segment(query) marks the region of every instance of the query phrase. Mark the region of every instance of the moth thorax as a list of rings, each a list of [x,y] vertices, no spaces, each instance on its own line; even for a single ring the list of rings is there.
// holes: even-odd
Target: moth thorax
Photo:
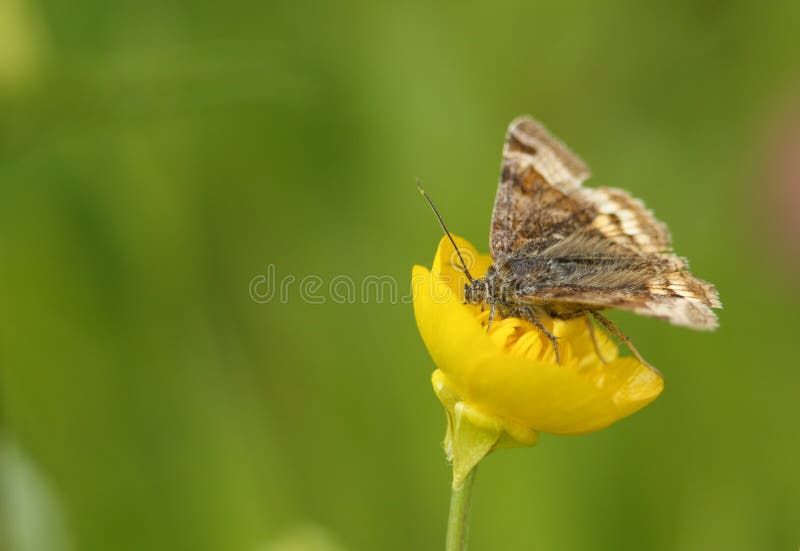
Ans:
[[[475,304],[490,303],[490,289],[486,279],[477,279],[465,285],[465,299],[467,303]]]

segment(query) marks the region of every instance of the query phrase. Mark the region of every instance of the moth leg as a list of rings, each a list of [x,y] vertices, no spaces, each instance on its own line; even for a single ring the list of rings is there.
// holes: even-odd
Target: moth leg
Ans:
[[[560,355],[557,341],[557,337],[552,334],[537,318],[530,309],[525,308],[522,312],[524,316],[523,317],[532,323],[551,341],[555,355],[556,363],[560,365]]]
[[[628,337],[622,333],[619,329],[613,322],[596,311],[590,310],[591,315],[607,330],[626,345],[636,358],[639,361],[650,368],[655,369],[650,363],[644,360],[636,348]]]
[[[592,321],[590,311],[588,310],[583,312],[584,319],[588,328],[588,332],[592,340],[596,354],[602,363],[606,364],[609,362],[604,357],[599,347],[593,322]]]
[[[552,318],[563,320],[571,320],[580,317],[584,316],[589,310],[581,310],[567,313],[549,312],[548,315]]]
[[[554,318],[564,320],[568,320],[575,319],[579,317],[583,317],[587,325],[589,336],[591,337],[596,354],[602,363],[609,363],[602,354],[597,339],[595,329],[590,317],[591,309],[585,309],[567,313],[558,313],[554,312],[549,315]]]
[[[491,327],[495,317],[496,311],[496,303],[492,303],[489,315],[487,326],[487,333],[488,333]]]

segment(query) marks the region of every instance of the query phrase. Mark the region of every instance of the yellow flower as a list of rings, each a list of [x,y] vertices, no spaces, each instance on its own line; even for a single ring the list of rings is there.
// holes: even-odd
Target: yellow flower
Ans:
[[[551,343],[529,322],[516,318],[496,319],[487,333],[488,308],[464,303],[464,286],[467,281],[451,243],[444,237],[440,242],[431,270],[418,266],[413,267],[414,309],[419,331],[437,367],[432,376],[434,390],[447,411],[448,425],[445,447],[454,469],[454,487],[458,486],[472,469],[487,453],[496,448],[535,445],[539,432],[568,435],[586,433],[601,429],[638,410],[654,400],[663,389],[663,380],[659,372],[632,358],[620,358],[615,344],[600,330],[594,331],[605,363],[598,357],[585,319],[565,321],[542,318],[542,322],[559,340],[561,363],[556,363]],[[455,236],[456,242],[474,277],[482,277],[492,262],[491,257],[479,254],[469,242]]]

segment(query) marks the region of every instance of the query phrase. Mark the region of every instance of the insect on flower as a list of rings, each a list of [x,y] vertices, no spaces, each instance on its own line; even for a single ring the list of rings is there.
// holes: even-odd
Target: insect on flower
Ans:
[[[586,188],[581,184],[591,175],[585,163],[532,118],[524,116],[514,120],[508,128],[503,153],[501,174],[491,222],[490,245],[493,261],[484,278],[473,278],[459,251],[455,246],[467,279],[464,296],[467,303],[485,305],[490,308],[487,330],[496,316],[523,318],[536,326],[552,343],[556,358],[560,362],[557,338],[539,320],[543,316],[564,320],[584,317],[593,336],[592,318],[628,346],[637,359],[646,364],[630,340],[599,311],[614,308],[668,321],[673,324],[698,329],[714,330],[719,323],[712,309],[722,307],[713,284],[696,278],[689,272],[686,260],[672,253],[669,231],[641,202],[622,190],[613,188]],[[418,183],[447,236],[452,238],[432,200]],[[598,356],[602,357],[593,337]]]

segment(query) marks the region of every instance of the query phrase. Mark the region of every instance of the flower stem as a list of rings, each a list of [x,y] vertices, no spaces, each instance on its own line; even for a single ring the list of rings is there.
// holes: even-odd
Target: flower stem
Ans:
[[[473,467],[460,486],[452,488],[445,551],[466,551],[467,547],[468,529],[472,490],[473,483],[477,466]]]

